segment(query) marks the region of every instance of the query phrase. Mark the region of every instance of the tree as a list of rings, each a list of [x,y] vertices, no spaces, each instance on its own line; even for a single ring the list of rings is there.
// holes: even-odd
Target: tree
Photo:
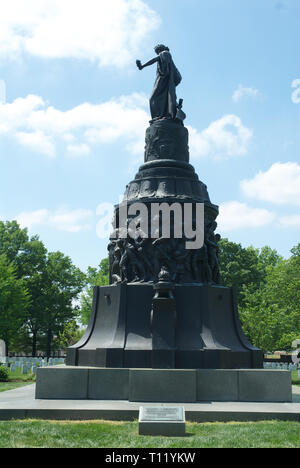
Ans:
[[[78,268],[74,266],[70,258],[59,252],[53,252],[48,254],[43,281],[43,288],[42,299],[44,310],[43,330],[46,336],[46,353],[48,358],[51,354],[54,336],[58,336],[64,329],[65,325],[77,318],[79,308],[75,303],[85,283],[85,276]]]
[[[0,336],[5,342],[7,347],[6,354],[8,354],[8,349],[11,343],[19,332],[23,325],[27,310],[30,304],[30,298],[26,289],[23,279],[18,279],[15,266],[8,259],[3,253],[0,256]]]
[[[54,339],[78,314],[78,306],[75,302],[85,283],[85,275],[71,263],[71,259],[60,252],[49,253],[37,235],[29,238],[27,229],[21,229],[16,221],[0,222],[0,255],[5,253],[5,257],[10,264],[11,272],[18,285],[23,285],[30,300],[21,315],[19,311],[17,323],[18,334],[14,334],[15,339],[10,341],[17,349],[27,349],[31,342],[32,356],[36,355],[38,346],[46,349],[47,356],[49,356],[54,343]],[[12,312],[18,305],[17,298],[9,309],[12,321],[17,319]],[[16,295],[11,294],[10,298],[17,297]],[[14,324],[10,328],[14,331]]]
[[[96,286],[104,286],[109,284],[109,259],[105,257],[100,263],[98,269],[89,267],[86,275],[86,287],[82,294],[80,298],[80,320],[83,325],[88,325],[92,309],[93,293],[93,288]]]
[[[21,252],[17,258],[16,262],[18,266],[19,274],[22,274],[26,286],[31,298],[31,303],[28,309],[25,326],[27,330],[27,335],[24,333],[24,346],[30,337],[31,344],[31,350],[32,356],[36,356],[38,339],[39,335],[42,331],[44,321],[45,309],[45,296],[44,292],[45,288],[45,275],[47,260],[47,251],[43,243],[35,236],[25,243]]]
[[[27,229],[21,229],[16,221],[10,221],[6,222],[0,222],[0,252],[4,253],[14,266],[17,278],[22,278],[31,300],[18,337],[12,344],[16,346],[16,350],[20,351],[22,347],[28,351],[28,345],[31,343],[32,356],[36,355],[38,335],[41,330],[41,326],[43,322],[44,309],[43,300],[43,281],[47,255],[47,251],[44,245],[37,236],[29,238]]]
[[[74,320],[69,322],[64,326],[63,330],[59,332],[59,335],[57,340],[57,344],[61,350],[65,350],[70,346],[71,346],[76,343],[80,340],[84,333],[84,330],[80,329],[78,326],[77,322]]]
[[[269,247],[264,247],[260,250],[252,247],[244,248],[239,244],[231,242],[227,239],[221,239],[219,256],[220,262],[220,267],[221,281],[222,285],[235,288],[237,292],[239,305],[244,305],[246,290],[252,292],[256,291],[265,280],[268,267],[276,265],[281,259],[277,252]]]
[[[240,310],[240,314],[244,329],[252,343],[266,351],[270,351],[280,349],[291,350],[293,341],[300,338],[300,244],[292,250],[292,256],[287,260],[281,259],[266,267],[266,275],[265,280],[254,293],[250,288],[244,288],[244,303]]]
[[[29,239],[28,236],[27,229],[21,229],[16,221],[8,221],[6,222],[0,221],[0,254],[5,254],[9,262],[13,262],[17,267],[17,259],[24,246]],[[20,276],[18,271],[17,273],[19,277]]]

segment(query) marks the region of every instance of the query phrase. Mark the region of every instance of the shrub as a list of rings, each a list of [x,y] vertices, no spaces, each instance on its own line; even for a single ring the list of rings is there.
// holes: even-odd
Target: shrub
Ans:
[[[5,367],[0,367],[0,382],[6,382],[8,381],[9,373],[8,369]]]

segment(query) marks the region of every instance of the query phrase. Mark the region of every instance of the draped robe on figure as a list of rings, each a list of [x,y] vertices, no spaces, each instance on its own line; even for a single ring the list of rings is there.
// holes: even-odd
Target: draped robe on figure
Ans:
[[[157,67],[157,76],[152,95],[150,99],[150,106],[152,118],[154,120],[165,118],[170,119],[175,119],[177,110],[176,86],[178,86],[182,79],[181,75],[173,62],[171,54],[167,51],[164,51],[159,54],[159,59]]]

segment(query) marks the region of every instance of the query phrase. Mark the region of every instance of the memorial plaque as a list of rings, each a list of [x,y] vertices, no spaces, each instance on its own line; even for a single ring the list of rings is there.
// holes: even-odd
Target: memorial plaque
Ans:
[[[139,420],[139,435],[145,435],[176,436],[181,437],[185,435],[185,412],[183,407],[140,407]]]
[[[184,422],[184,407],[140,407],[140,421],[174,421],[178,422],[179,421]]]

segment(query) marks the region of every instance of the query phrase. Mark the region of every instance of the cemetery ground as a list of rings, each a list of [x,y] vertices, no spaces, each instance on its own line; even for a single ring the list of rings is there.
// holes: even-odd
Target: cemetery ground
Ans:
[[[86,421],[51,421],[26,419],[22,420],[0,421],[0,448],[153,448],[165,449],[170,448],[183,448],[187,449],[200,448],[300,448],[300,422],[288,421],[275,421],[212,423],[196,423],[186,422],[186,437],[154,437],[138,435],[138,422]],[[10,368],[7,382],[0,382],[0,392],[35,383],[35,375],[30,367],[24,374],[21,367],[14,367],[12,373]],[[292,384],[300,387],[300,379],[297,371],[292,371]]]
[[[23,420],[0,421],[0,448],[158,448],[162,449],[181,448],[189,449],[198,448],[300,448],[300,422],[288,421],[275,421],[212,423],[196,423],[186,422],[186,437],[154,437],[138,435],[138,422],[98,421],[52,421],[27,419]],[[18,368],[9,374],[9,382],[0,382],[0,391],[4,391],[21,386],[35,383],[35,375],[30,372],[22,374],[21,369]],[[297,371],[292,371],[293,384],[300,386],[300,381]]]
[[[5,362],[0,362],[0,371],[3,369],[7,371],[7,378],[3,379],[0,372],[0,392],[2,392],[10,390],[27,385],[32,384],[36,381],[36,368],[40,366],[60,364],[65,360],[59,359],[54,360],[50,358],[48,362],[44,359],[39,359],[35,358],[26,360],[27,359],[11,358],[5,358]]]
[[[154,437],[138,435],[138,422],[78,421],[45,421],[35,420],[19,421],[0,421],[0,448],[146,448],[157,448],[161,449],[182,448],[188,449],[199,448],[300,448],[300,422],[286,421],[275,421],[215,423],[186,423],[186,437]]]
[[[292,371],[292,384],[296,386],[300,386],[300,382],[299,371]]]
[[[22,374],[21,369],[17,368],[14,372],[10,372],[8,377],[8,381],[6,382],[0,382],[0,392],[8,391],[9,390],[31,384],[35,382],[35,375],[31,372],[27,374]]]

